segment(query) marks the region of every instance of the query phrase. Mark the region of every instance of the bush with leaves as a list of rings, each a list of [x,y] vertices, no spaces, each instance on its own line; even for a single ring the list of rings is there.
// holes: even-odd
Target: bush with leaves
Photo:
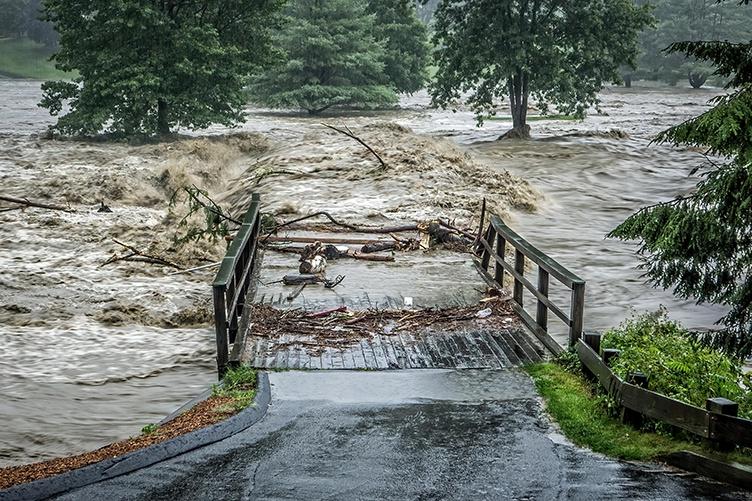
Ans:
[[[622,353],[613,361],[612,369],[619,377],[626,379],[630,372],[641,371],[648,377],[649,389],[681,401],[704,408],[707,398],[722,397],[739,402],[741,415],[752,419],[752,378],[744,373],[739,361],[701,343],[678,323],[667,319],[665,309],[657,312],[640,315],[627,320],[618,327],[607,332],[602,341],[602,347],[619,349]]]

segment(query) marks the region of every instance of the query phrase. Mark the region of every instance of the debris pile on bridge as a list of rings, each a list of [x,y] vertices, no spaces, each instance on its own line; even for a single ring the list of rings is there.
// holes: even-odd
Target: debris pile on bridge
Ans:
[[[517,319],[507,297],[492,296],[475,305],[440,309],[434,308],[411,310],[387,310],[371,309],[363,311],[349,311],[345,306],[317,312],[309,312],[302,309],[280,310],[267,305],[252,305],[250,336],[268,338],[295,337],[277,345],[277,349],[286,345],[298,345],[307,349],[309,353],[314,354],[328,348],[341,348],[349,346],[354,342],[377,335],[388,336],[406,332],[419,335],[430,332],[451,331],[474,327],[479,328],[493,324],[511,327]]]

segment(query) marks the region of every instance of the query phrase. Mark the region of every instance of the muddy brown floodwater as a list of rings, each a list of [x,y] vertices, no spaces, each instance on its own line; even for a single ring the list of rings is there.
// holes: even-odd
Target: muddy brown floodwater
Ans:
[[[723,313],[720,308],[695,305],[644,285],[636,268],[635,245],[604,239],[605,234],[638,207],[689,191],[697,180],[687,174],[702,158],[695,152],[648,144],[659,130],[703,110],[715,91],[659,88],[605,89],[602,95],[604,113],[580,121],[533,121],[533,142],[495,142],[511,123],[499,119],[477,129],[471,113],[431,110],[424,92],[403,100],[401,110],[316,118],[249,108],[248,122],[238,129],[215,128],[171,143],[137,146],[97,142],[49,141],[38,136],[51,121],[36,105],[40,96],[39,81],[0,80],[0,193],[71,204],[76,213],[33,210],[0,212],[0,421],[0,467],[85,451],[135,434],[205,388],[215,379],[209,305],[212,270],[188,275],[171,275],[171,270],[129,263],[101,266],[118,248],[113,238],[157,252],[183,265],[210,263],[222,255],[222,244],[194,244],[179,248],[171,244],[181,207],[172,215],[167,201],[174,190],[195,183],[237,213],[245,209],[250,191],[260,191],[267,209],[283,216],[324,209],[341,218],[370,223],[409,221],[438,215],[464,223],[472,223],[484,195],[518,232],[588,280],[586,328],[605,329],[629,315],[629,308],[653,310],[662,304],[690,327],[710,327]],[[388,164],[385,170],[356,143],[321,126],[321,121],[347,125],[381,152]],[[98,213],[98,202],[105,201],[114,212]]]

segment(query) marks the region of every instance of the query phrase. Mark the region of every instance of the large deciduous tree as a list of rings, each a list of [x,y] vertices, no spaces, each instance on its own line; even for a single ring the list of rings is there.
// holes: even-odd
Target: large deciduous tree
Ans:
[[[605,82],[620,82],[619,66],[625,64],[634,65],[638,32],[652,20],[647,7],[637,7],[632,0],[442,0],[434,17],[435,39],[439,69],[431,91],[435,103],[444,107],[450,106],[469,92],[467,100],[481,123],[484,116],[494,113],[497,98],[507,97],[510,104],[515,136],[527,137],[530,133],[526,121],[529,98],[533,97],[538,105],[545,113],[552,104],[562,113],[583,115],[588,107],[597,103],[597,93]]]
[[[385,43],[384,69],[391,82],[394,89],[400,93],[413,93],[423,88],[427,78],[426,69],[429,57],[429,49],[427,29],[424,23],[418,18],[415,3],[411,0],[369,0],[367,11],[375,16],[373,27],[376,39]]]
[[[230,125],[242,119],[247,77],[273,58],[270,38],[282,0],[44,0],[46,19],[53,23],[60,35],[61,48],[55,57],[57,69],[77,72],[79,76],[72,82],[45,82],[42,106],[48,108],[53,115],[59,115],[67,101],[70,110],[59,118],[55,128],[65,134],[95,134],[103,131],[124,134],[166,134],[180,127],[196,129],[215,123]]]
[[[276,42],[286,53],[287,57],[283,64],[273,68],[263,74],[253,86],[253,97],[262,104],[276,108],[293,108],[305,110],[311,114],[317,114],[334,107],[374,108],[396,103],[397,97],[384,70],[385,42],[377,42],[373,33],[374,15],[366,13],[366,0],[292,0],[288,7],[289,18],[285,27],[276,38]]]
[[[728,88],[731,92],[713,100],[714,108],[664,132],[658,139],[663,142],[701,148],[710,155],[722,157],[721,162],[711,158],[704,167],[704,178],[692,194],[643,209],[629,218],[610,234],[614,237],[639,240],[647,276],[658,286],[674,289],[674,293],[683,298],[694,298],[699,302],[709,302],[730,306],[730,311],[721,321],[725,326],[724,330],[710,335],[705,338],[739,357],[752,355],[752,42],[739,43],[715,41],[674,43],[668,52],[682,53],[715,66],[715,75],[730,80]]]

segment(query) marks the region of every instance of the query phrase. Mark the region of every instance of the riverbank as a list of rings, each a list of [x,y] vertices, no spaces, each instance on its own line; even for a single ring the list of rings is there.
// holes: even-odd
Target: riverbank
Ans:
[[[72,78],[72,74],[57,70],[50,58],[55,50],[26,38],[19,39],[3,38],[0,41],[0,77],[45,80],[68,79]]]

